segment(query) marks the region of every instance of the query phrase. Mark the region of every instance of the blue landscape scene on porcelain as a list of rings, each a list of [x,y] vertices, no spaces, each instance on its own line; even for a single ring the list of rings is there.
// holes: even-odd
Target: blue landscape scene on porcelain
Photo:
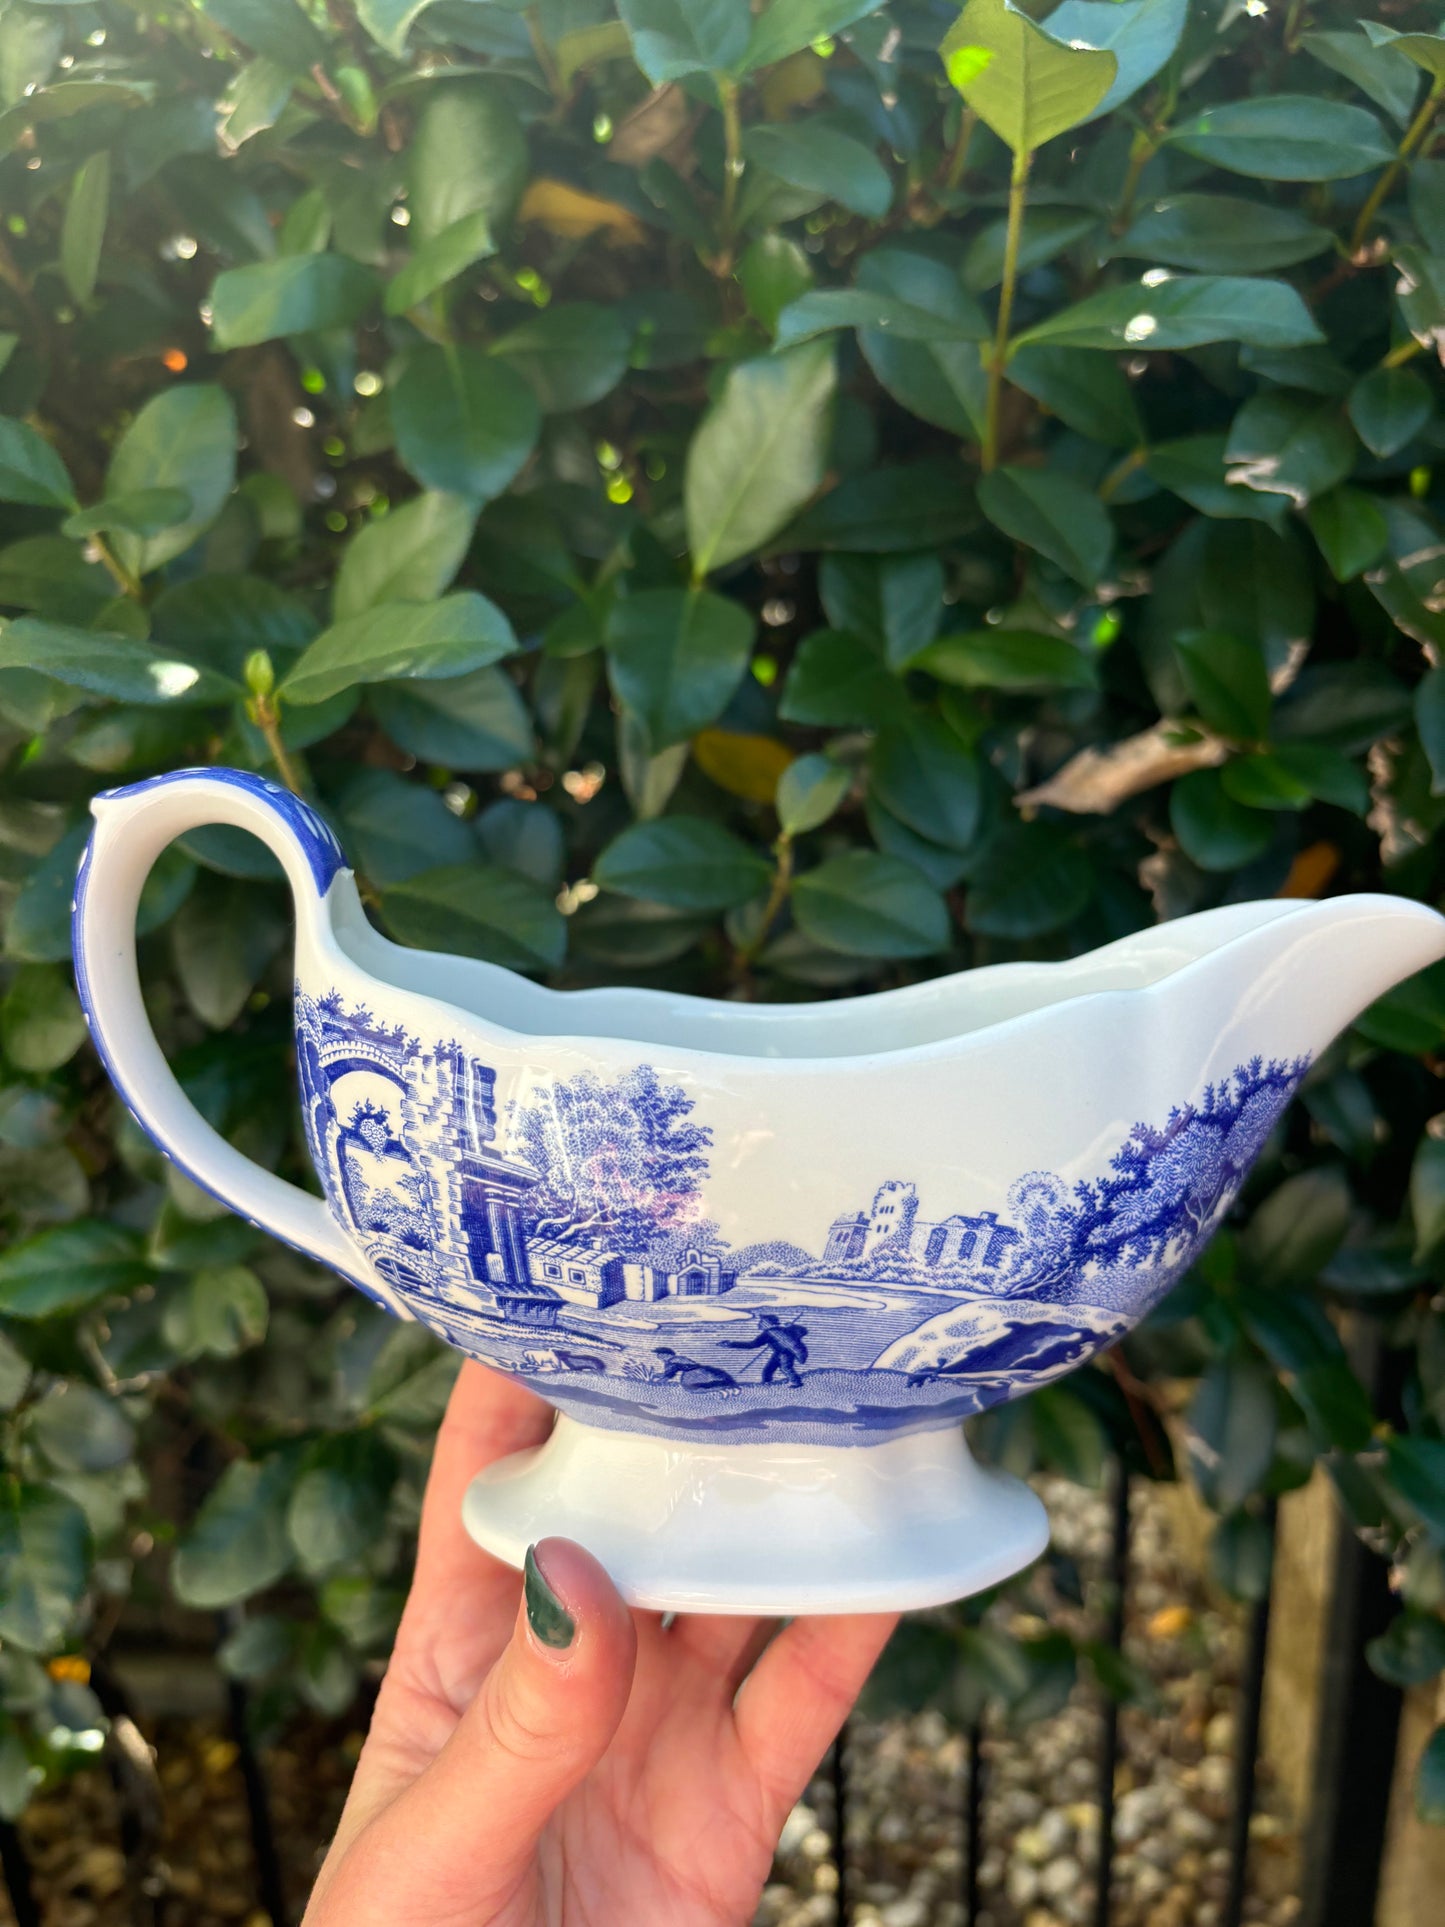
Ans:
[[[612,1081],[591,1073],[552,1079],[499,1108],[494,1070],[455,1041],[425,1041],[334,994],[313,997],[297,986],[296,1033],[306,1135],[332,1211],[413,1315],[456,1348],[532,1383],[557,1408],[593,1425],[671,1436],[850,1444],[955,1421],[1059,1377],[1120,1336],[1178,1280],[1213,1233],[1309,1063],[1253,1060],[1181,1101],[1166,1119],[1137,1123],[1096,1177],[1069,1185],[1050,1171],[1022,1171],[987,1208],[961,1211],[954,1199],[921,1196],[906,1173],[880,1173],[875,1189],[801,1245],[768,1237],[742,1247],[722,1241],[707,1212],[712,1130],[693,1098],[644,1062]]]

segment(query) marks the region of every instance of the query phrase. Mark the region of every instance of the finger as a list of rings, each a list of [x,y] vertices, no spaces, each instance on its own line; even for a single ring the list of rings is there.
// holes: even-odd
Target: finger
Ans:
[[[738,1615],[681,1614],[668,1629],[661,1647],[666,1663],[682,1655],[707,1679],[716,1681],[720,1695],[730,1702],[743,1679],[747,1676],[778,1629],[778,1620]]]
[[[636,1657],[632,1616],[596,1559],[568,1540],[547,1539],[533,1549],[514,1634],[438,1758],[385,1813],[349,1857],[367,1879],[392,1864],[396,1841],[404,1841],[409,1913],[416,1914],[419,1885],[434,1881],[453,1896],[464,1891],[475,1918],[489,1918],[489,1902],[517,1888],[548,1819],[604,1753],[625,1711]],[[390,1918],[367,1891],[368,1918]],[[338,1921],[347,1917],[337,1882]]]
[[[766,1797],[772,1801],[778,1823],[798,1797],[846,1717],[897,1622],[897,1614],[814,1616],[793,1621],[772,1641],[737,1694],[734,1717],[739,1740]]]

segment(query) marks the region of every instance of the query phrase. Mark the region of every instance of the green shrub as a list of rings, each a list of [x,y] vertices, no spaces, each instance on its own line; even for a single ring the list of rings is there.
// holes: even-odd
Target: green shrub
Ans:
[[[1445,51],[1425,5],[1389,4],[1389,29],[1307,0],[1258,16],[1221,0],[1064,0],[1043,31],[999,0],[896,0],[586,0],[31,4],[0,0],[0,861],[6,891],[0,1381],[11,1476],[0,1505],[0,1810],[12,1813],[99,1713],[60,1655],[98,1652],[131,1597],[238,1608],[224,1658],[277,1716],[296,1699],[340,1709],[395,1624],[427,1448],[455,1363],[211,1205],[128,1124],[87,1047],[67,967],[66,906],[93,789],[188,762],[272,768],[330,814],[385,928],[577,984],[624,980],[748,998],[812,998],[1014,957],[1059,957],[1218,901],[1372,887],[1438,899],[1445,776],[1439,349],[1445,338],[1445,160],[1432,157]],[[1325,1462],[1353,1519],[1393,1556],[1410,1618],[1378,1663],[1396,1679],[1437,1670],[1445,1583],[1445,1138],[1437,1135],[1445,976],[1430,972],[1378,1006],[1314,1070],[1239,1219],[1115,1372],[1086,1372],[994,1422],[996,1451],[1096,1477],[1110,1435],[1135,1451],[1155,1377],[1198,1377],[1191,1417],[1220,1580],[1248,1597],[1268,1570],[1264,1503]],[[202,833],[167,853],[142,903],[145,980],[166,1051],[206,1116],[263,1162],[303,1167],[289,1065],[287,901],[253,844]],[[1338,1336],[1341,1309],[1394,1347],[1403,1393],[1376,1411]],[[1054,1639],[976,1677],[1034,1705],[1070,1670]],[[1421,1804],[1445,1810],[1441,1735]]]

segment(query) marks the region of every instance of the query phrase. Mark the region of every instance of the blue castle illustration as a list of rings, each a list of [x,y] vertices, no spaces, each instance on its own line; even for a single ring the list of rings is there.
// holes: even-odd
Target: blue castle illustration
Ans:
[[[589,1173],[593,1189],[613,1188],[624,1210],[582,1224],[557,1213],[556,1176],[500,1149],[494,1071],[450,1040],[426,1048],[402,1029],[380,1025],[366,1009],[347,1011],[339,998],[297,996],[297,1051],[307,1137],[325,1190],[378,1272],[396,1287],[456,1314],[469,1312],[539,1328],[554,1328],[568,1305],[596,1310],[621,1302],[718,1295],[731,1289],[737,1278],[716,1249],[669,1234],[666,1210],[639,1226],[627,1223],[627,1181],[615,1143],[604,1144]],[[523,1134],[545,1144],[547,1120],[522,1118]],[[624,1233],[614,1246],[603,1233]]]

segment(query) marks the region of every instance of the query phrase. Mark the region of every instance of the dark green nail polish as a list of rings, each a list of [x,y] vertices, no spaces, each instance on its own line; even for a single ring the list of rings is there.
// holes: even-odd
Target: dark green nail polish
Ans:
[[[572,1643],[576,1629],[575,1622],[544,1577],[535,1557],[535,1548],[528,1546],[524,1562],[524,1593],[528,1623],[535,1637],[546,1646],[563,1650]]]

